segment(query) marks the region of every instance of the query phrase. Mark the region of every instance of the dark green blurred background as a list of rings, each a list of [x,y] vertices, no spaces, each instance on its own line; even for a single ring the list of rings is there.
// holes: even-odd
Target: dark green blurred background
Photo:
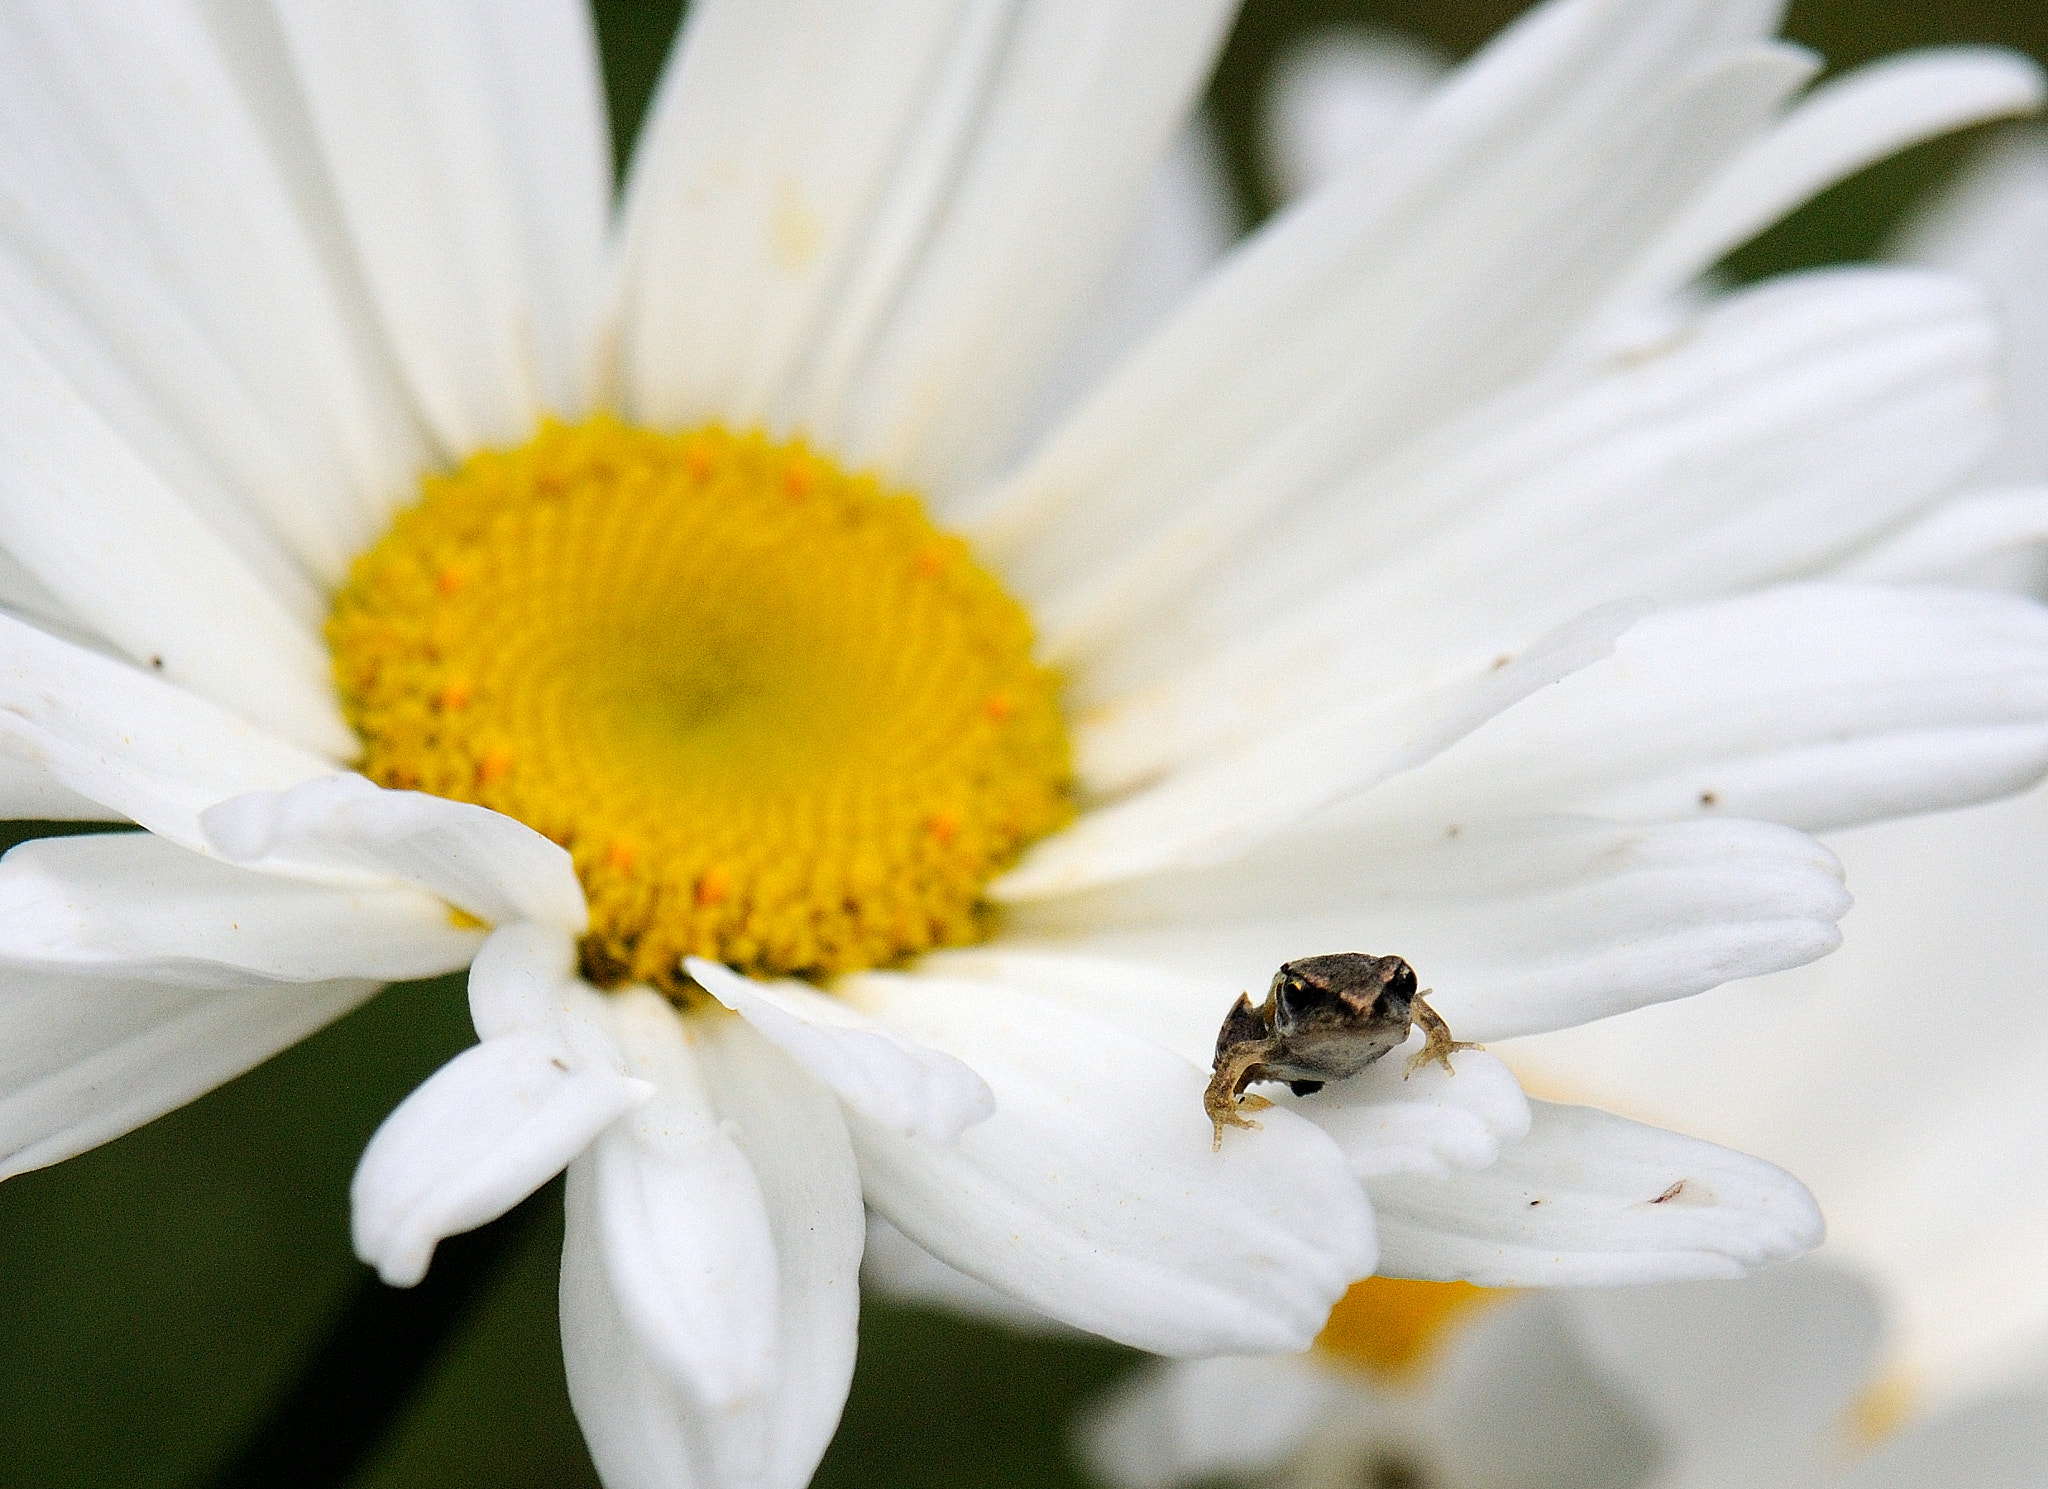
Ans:
[[[289,1388],[362,1283],[347,1241],[346,1192],[357,1154],[378,1121],[417,1082],[472,1039],[458,979],[394,988],[342,1024],[172,1117],[71,1163],[0,1185],[0,1484],[140,1488],[205,1484]],[[817,1479],[821,1485],[1057,1485],[1075,1482],[1059,1451],[1067,1408],[1125,1367],[1131,1357],[1111,1348],[1026,1340],[924,1314],[871,1306],[864,1316],[861,1363],[842,1430]],[[355,1484],[385,1489],[417,1485],[589,1486],[595,1482],[567,1405],[555,1332],[554,1280],[560,1203],[551,1191]],[[1253,106],[1275,52],[1304,31],[1341,22],[1392,25],[1427,37],[1453,55],[1465,55],[1523,7],[1509,0],[1250,0],[1210,94],[1248,219],[1267,207],[1252,168]],[[2038,0],[1933,4],[1893,0],[1815,0],[1793,4],[1789,32],[1841,67],[1910,45],[1959,40],[2006,42],[2048,59],[2048,7]],[[1732,268],[1746,276],[1869,253],[1917,192],[1957,164],[1970,140],[1927,145],[1836,190],[1741,255]],[[675,25],[675,0],[599,0],[597,6],[618,138],[630,138]]]

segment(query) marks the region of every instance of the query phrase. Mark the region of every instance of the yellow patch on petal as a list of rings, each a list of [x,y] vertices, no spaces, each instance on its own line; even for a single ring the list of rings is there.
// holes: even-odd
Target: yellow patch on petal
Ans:
[[[697,954],[755,974],[830,975],[980,938],[986,914],[980,890],[1030,843],[1070,819],[1070,752],[1053,673],[1033,663],[1030,618],[959,540],[933,527],[916,498],[847,472],[804,446],[712,427],[669,436],[597,417],[573,426],[550,424],[526,446],[476,455],[450,475],[427,478],[422,499],[355,565],[326,626],[338,684],[372,780],[484,805],[525,822],[569,849],[592,909],[583,969],[602,986],[641,981],[685,997],[682,957]]]
[[[1373,1277],[1354,1284],[1336,1305],[1313,1347],[1317,1352],[1382,1378],[1405,1383],[1418,1379],[1432,1366],[1443,1344],[1482,1310],[1515,1296],[1514,1290],[1482,1288],[1466,1282],[1439,1282]]]
[[[1848,1410],[1846,1428],[1852,1450],[1868,1450],[1893,1435],[1912,1414],[1920,1394],[1916,1381],[1902,1370],[1881,1377],[1865,1389]]]

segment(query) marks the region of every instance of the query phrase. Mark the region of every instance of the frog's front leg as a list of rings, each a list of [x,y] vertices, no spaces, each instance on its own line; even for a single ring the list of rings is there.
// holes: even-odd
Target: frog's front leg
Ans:
[[[1426,1041],[1422,1050],[1409,1057],[1404,1075],[1404,1080],[1421,1067],[1433,1061],[1441,1063],[1448,1074],[1456,1074],[1448,1057],[1458,1050],[1483,1049],[1483,1045],[1453,1040],[1446,1023],[1424,1000],[1424,995],[1418,994],[1412,999],[1411,1014],[1413,1023],[1424,1031]]]
[[[1273,1104],[1265,1097],[1243,1094],[1243,1088],[1255,1078],[1257,1069],[1273,1051],[1273,1041],[1261,1040],[1241,1043],[1218,1055],[1213,1076],[1204,1094],[1204,1109],[1214,1125],[1214,1149],[1220,1150],[1224,1128],[1228,1126],[1258,1130],[1261,1124],[1243,1115],[1245,1111],[1263,1110]]]

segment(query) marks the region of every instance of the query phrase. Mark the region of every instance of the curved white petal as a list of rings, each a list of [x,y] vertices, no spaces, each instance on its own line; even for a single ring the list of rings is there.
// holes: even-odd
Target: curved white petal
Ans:
[[[1324,711],[1295,727],[1243,742],[1219,758],[1174,772],[1156,786],[1085,815],[1075,825],[1031,849],[1020,864],[988,886],[989,897],[1011,904],[1070,894],[1146,874],[1203,867],[1238,856],[1324,807],[1421,766],[1517,703],[1611,654],[1618,637],[1641,618],[1647,606],[1624,601],[1597,607],[1474,676],[1463,676],[1415,701],[1411,710],[1390,718],[1379,700]],[[1121,749],[1097,735],[1090,740],[1098,769],[1127,776],[1142,746],[1125,738]]]
[[[366,1001],[382,984],[354,979],[287,987],[215,989],[127,978],[0,970],[0,1178],[55,1163],[130,1131],[226,1082]]]
[[[999,4],[964,6],[927,0],[864,13],[824,0],[711,0],[692,6],[650,109],[628,179],[623,253],[626,297],[623,342],[628,405],[644,421],[682,425],[717,414],[784,428],[818,420],[802,396],[815,375],[806,364],[833,343],[865,344],[886,306],[948,173],[1010,8]]]
[[[1381,1270],[1388,1275],[1470,1280],[1485,1286],[1594,1286],[1740,1275],[1750,1268],[1801,1254],[1820,1243],[1824,1224],[1811,1195],[1791,1176],[1764,1161],[1587,1108],[1531,1101],[1531,1130],[1489,1169],[1444,1180],[1396,1175],[1369,1185],[1382,1234]]]
[[[1018,441],[1019,449],[1029,449],[1058,423],[1189,295],[1243,231],[1214,122],[1198,111],[1183,127],[1158,164],[1122,250],[1045,379]]]
[[[481,919],[494,924],[531,920],[576,933],[586,926],[589,913],[567,852],[516,820],[475,805],[419,793],[383,789],[356,775],[333,775],[286,790],[242,794],[209,807],[200,815],[208,846],[232,863],[278,872],[357,878],[367,875],[421,885]]]
[[[203,510],[201,515],[275,583],[293,579],[275,560],[289,552],[315,580],[333,581],[420,469],[421,445],[370,324],[318,170],[299,151],[299,103],[268,6],[174,4],[137,9],[118,0],[29,0],[0,15],[0,96],[1,300],[100,415]],[[302,574],[296,586],[317,623],[318,598]]]
[[[590,14],[577,0],[345,0],[292,0],[278,10],[335,191],[383,328],[430,425],[451,454],[525,439],[543,412],[574,416],[587,407],[610,202],[610,157]]]
[[[1226,551],[1300,497],[1323,490],[1420,429],[1508,386],[1547,359],[1694,188],[1737,150],[1812,70],[1808,58],[1754,44],[1748,8],[1578,6],[1544,7],[1514,27],[1348,175],[1253,239],[984,507],[971,526],[1017,590],[1030,600],[1100,575],[1179,529],[1184,543]]]
[[[945,505],[1010,452],[1042,379],[1124,242],[1153,169],[1199,93],[1235,11],[1229,0],[1185,0],[1166,8],[1140,0],[1038,0],[1015,10],[939,192],[928,195],[919,253],[903,269],[886,320],[875,325],[858,363],[842,363],[830,392],[838,419],[822,427],[857,461],[903,475]]]
[[[1267,185],[1282,202],[1300,197],[1334,179],[1384,141],[1417,109],[1448,70],[1444,58],[1424,43],[1392,31],[1332,30],[1312,35],[1282,51],[1269,76],[1261,110],[1260,152]]]
[[[1278,1470],[1304,1446],[1323,1418],[1359,1409],[1359,1387],[1310,1356],[1151,1362],[1119,1380],[1102,1398],[1090,1404],[1076,1424],[1074,1444],[1093,1477],[1118,1489],[1171,1489],[1216,1478],[1250,1477]]]
[[[1837,181],[1912,144],[1985,120],[2033,112],[2044,99],[2040,67],[2019,53],[1986,48],[1958,47],[1915,51],[1867,66],[1818,88],[1731,163],[1721,176],[1670,226],[1616,296],[1628,306],[1675,292],[1734,248]]]
[[[42,839],[20,844],[0,860],[0,961],[80,975],[90,974],[216,988],[359,978],[383,982],[441,975],[467,966],[484,938],[478,930],[455,925],[445,902],[420,890],[396,884],[353,888],[319,885],[233,868],[147,833],[121,833]]]
[[[0,396],[10,413],[0,431],[0,545],[73,614],[130,658],[307,747],[342,756],[356,747],[332,692],[326,656],[310,615],[295,612],[234,552],[199,521],[185,500],[117,436],[13,325],[0,316]]]
[[[2048,544],[2048,484],[1973,494],[1945,503],[1839,567],[1841,578],[1878,583],[1953,582],[1976,571],[1984,562],[2021,549],[2038,549]]]
[[[770,1484],[803,1484],[832,1439],[854,1370],[865,1215],[854,1156],[838,1106],[830,1094],[742,1020],[714,1019],[698,1038],[700,1068],[726,1132],[751,1165],[765,1201],[777,1265],[779,1335],[774,1393],[761,1406],[768,1454],[762,1477]]]
[[[31,759],[0,752],[0,820],[23,821],[116,821],[120,814],[65,787],[50,771]]]
[[[280,789],[334,773],[334,763],[258,730],[211,703],[127,666],[0,614],[0,748],[37,766],[67,789],[194,851],[207,851],[198,815],[212,804],[239,793]]]
[[[423,1277],[437,1242],[500,1216],[562,1169],[613,1121],[652,1093],[646,1082],[627,1076],[602,996],[578,981],[561,965],[563,940],[516,942],[516,927],[493,936],[509,938],[480,956],[472,974],[473,998],[504,1016],[507,1003],[545,1000],[545,1006],[452,1059],[417,1089],[385,1120],[367,1146],[351,1184],[356,1252],[393,1285],[411,1285]],[[519,984],[509,991],[488,986],[508,977]]]
[[[1077,1332],[1009,1295],[945,1263],[918,1246],[879,1213],[869,1212],[860,1275],[864,1295],[909,1307],[929,1307],[998,1324],[1017,1332],[1079,1337]]]
[[[767,1390],[776,1370],[778,1265],[763,1197],[750,1163],[720,1126],[682,1021],[671,1005],[649,989],[634,989],[613,997],[613,1018],[629,1072],[652,1085],[655,1094],[598,1138],[592,1149],[598,1237],[607,1277],[628,1329],[653,1364],[705,1412],[721,1413],[752,1403]]]
[[[1123,958],[1217,981],[1221,998],[1207,1013],[1209,1041],[1236,990],[1261,989],[1281,962],[1305,954],[1350,949],[1405,956],[1437,993],[1431,1001],[1459,1037],[1484,1041],[1583,1022],[1813,960],[1841,943],[1836,923],[1850,906],[1838,861],[1809,837],[1773,824],[1739,821],[1625,825],[1575,819],[1465,820],[1395,828],[1369,814],[1370,801],[1345,817],[1309,825],[1240,860],[1200,873],[1165,875],[1081,896],[1014,908],[1005,939],[1025,946]],[[1209,1045],[1182,1047],[1186,1057],[1206,1064]]]
[[[561,1296],[563,1346],[570,1396],[601,1477],[615,1489],[692,1489],[734,1485],[755,1489],[802,1489],[835,1427],[852,1371],[861,1213],[851,1156],[831,1098],[737,1020],[701,1033],[691,1020],[701,1070],[726,1134],[751,1166],[768,1214],[778,1330],[775,1374],[765,1397],[718,1412],[704,1411],[661,1367],[621,1312],[631,1305],[608,1266],[597,1155],[587,1155],[570,1166]],[[700,1191],[668,1203],[716,1201]]]
[[[694,7],[659,96],[629,191],[626,355],[631,404],[639,416],[670,424],[718,413],[806,433],[943,497],[990,457],[1006,452],[1046,365],[1122,240],[1142,185],[1209,63],[1227,8],[1209,1],[1167,9],[1095,0],[894,6],[885,17],[810,0],[771,5],[716,3]]]
[[[1838,1479],[1833,1489],[1925,1489],[1944,1484],[2023,1486],[2048,1481],[2048,1402],[2035,1395],[1978,1401],[1885,1442]]]
[[[1670,1462],[1656,1427],[1617,1384],[1609,1380],[1577,1344],[1560,1304],[1573,1295],[1551,1290],[1491,1307],[1445,1342],[1438,1396],[1445,1476],[1452,1482],[1546,1485],[1562,1489],[1636,1489],[1651,1484],[1673,1489],[1656,1471]]]
[[[897,1134],[852,1112],[849,1123],[869,1202],[910,1238],[943,1261],[1077,1327],[1162,1353],[1288,1350],[1305,1346],[1349,1281],[1370,1270],[1374,1254],[1370,1211],[1330,1139],[1289,1112],[1268,1112],[1262,1131],[1233,1131],[1218,1152],[1200,1102],[1205,1073],[1178,1056],[1103,1021],[1001,982],[876,973],[843,979],[841,994],[868,1015],[970,1063],[995,1090],[997,1113],[947,1145]]]
[[[723,1005],[744,1018],[757,1032],[865,1117],[905,1136],[946,1143],[995,1111],[995,1100],[985,1081],[964,1063],[861,1017],[843,1003],[796,982],[756,983],[721,966],[695,957],[685,960],[688,973]]]
[[[1999,139],[1982,147],[1968,170],[1924,205],[1903,234],[1895,256],[1961,273],[1990,293],[2005,328],[2005,382],[2009,419],[2003,446],[1985,476],[2002,482],[2048,478],[2048,257],[2039,250],[2048,233],[2048,133],[2037,125],[2006,131]]]
[[[1654,347],[1639,348],[1566,387],[1537,382],[1406,447],[1249,540],[1230,564],[1096,653],[1077,678],[1077,693],[1126,732],[1203,741],[1223,731],[1219,717],[1248,733],[1282,727],[1293,712],[1370,692],[1397,710],[1436,679],[1516,651],[1545,628],[1606,600],[1641,594],[1666,605],[1707,599],[1801,576],[1866,544],[1945,494],[1995,445],[2000,421],[1996,324],[1984,299],[1963,281],[1919,271],[1855,268],[1798,275],[1722,298]]]
[[[1562,1294],[1556,1304],[1591,1359],[1603,1368],[1614,1388],[1641,1406],[1686,1467],[1688,1484],[1792,1482],[1830,1466],[1840,1448],[1838,1435],[1877,1361],[1883,1326],[1876,1296],[1852,1275],[1808,1259],[1735,1282],[1700,1282]]]
[[[2020,789],[2048,769],[2048,609],[2022,598],[1962,590],[1808,584],[1653,615],[1620,640],[1615,655],[1517,707],[1403,781],[1403,807],[1442,821],[1515,810],[1580,810],[1638,820],[1723,814],[1775,819],[1814,830],[1963,804]]]
[[[1959,812],[1863,826],[1834,839],[1859,900],[1844,922],[1845,946],[1809,967],[1497,1050],[1538,1089],[1555,1091],[1770,1158],[1811,1185],[1829,1219],[1828,1253],[1882,1284],[1893,1360],[1919,1382],[1927,1404],[1950,1404],[2037,1378],[2048,1353],[2048,1289],[2030,1259],[2048,1252],[2048,1167],[2040,1162],[2040,1134],[2048,1128],[2048,1089],[2039,1076],[2048,1055],[2048,942],[2041,937],[2040,847],[2048,840],[2048,789]]]
[[[1374,1180],[1398,1174],[1413,1174],[1442,1179],[1491,1167],[1500,1157],[1504,1146],[1527,1136],[1531,1120],[1528,1103],[1510,1069],[1482,1051],[1458,1051],[1448,1072],[1437,1062],[1408,1072],[1407,1059],[1423,1046],[1420,1033],[1358,1075],[1292,1102],[1292,1108],[1318,1124],[1339,1144],[1360,1180]]]
[[[1406,1057],[1421,1045],[1419,1035],[1357,1076],[1300,1099],[1276,1085],[1261,1086],[1260,1093],[1321,1126],[1337,1143],[1360,1179],[1405,1171],[1447,1175],[1455,1168],[1477,1169],[1495,1162],[1503,1142],[1521,1139],[1530,1125],[1527,1103],[1512,1072],[1498,1060],[1475,1050],[1455,1056],[1456,1079],[1433,1064],[1406,1075]],[[1106,1019],[1133,1035],[1163,1045],[1199,1068],[1210,1065],[1221,1021],[1239,993],[1255,991],[1267,977],[1235,984],[1214,961],[1180,971],[1099,956],[1059,954],[999,943],[989,947],[939,953],[925,959],[924,970],[942,976],[1008,982],[1083,1015]],[[1188,962],[1205,961],[1199,949]]]

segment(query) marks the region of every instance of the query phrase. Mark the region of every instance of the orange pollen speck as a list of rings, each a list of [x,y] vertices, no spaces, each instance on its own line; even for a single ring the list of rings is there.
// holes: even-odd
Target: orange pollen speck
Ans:
[[[703,871],[698,878],[694,891],[696,903],[706,907],[716,906],[724,903],[731,893],[730,877],[715,865]]]

